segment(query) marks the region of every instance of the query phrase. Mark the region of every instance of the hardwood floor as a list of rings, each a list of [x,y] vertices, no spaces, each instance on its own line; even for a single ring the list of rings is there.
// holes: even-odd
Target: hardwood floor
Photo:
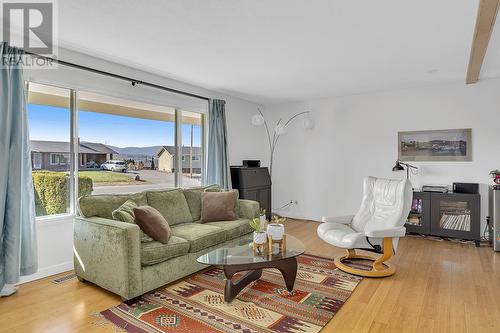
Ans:
[[[495,253],[488,247],[477,248],[472,245],[445,241],[441,242],[407,236],[401,240],[396,256],[391,261],[398,267],[395,276],[381,279],[363,279],[350,298],[322,332],[500,332],[500,253]],[[112,326],[94,324],[100,320],[90,315],[122,302],[120,298],[89,283],[80,283],[75,279],[59,285],[50,282],[53,277],[21,285],[17,295],[0,299],[0,332],[115,332]],[[308,253],[332,258],[344,252],[321,241],[316,235],[317,223],[289,219],[286,223],[287,232],[301,239],[306,245]]]

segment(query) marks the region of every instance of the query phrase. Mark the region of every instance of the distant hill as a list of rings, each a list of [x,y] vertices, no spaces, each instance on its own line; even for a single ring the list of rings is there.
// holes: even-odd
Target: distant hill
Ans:
[[[114,146],[108,145],[108,147],[109,147],[117,152],[121,155],[134,156],[152,156],[156,155],[156,153],[162,146],[137,147],[126,147],[122,148]]]

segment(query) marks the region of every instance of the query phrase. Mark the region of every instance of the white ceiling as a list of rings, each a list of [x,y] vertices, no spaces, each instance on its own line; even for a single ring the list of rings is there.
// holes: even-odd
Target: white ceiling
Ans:
[[[358,1],[316,0],[154,0],[147,1],[127,0],[65,0],[59,2],[59,45],[109,60],[264,104],[271,104],[342,95],[397,89],[455,81],[464,82],[479,0],[362,0]],[[500,32],[497,28],[484,66],[483,77],[500,75]]]

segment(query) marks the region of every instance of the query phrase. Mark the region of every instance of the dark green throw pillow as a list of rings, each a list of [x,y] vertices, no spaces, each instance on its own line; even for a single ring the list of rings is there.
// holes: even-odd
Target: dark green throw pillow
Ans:
[[[133,209],[139,206],[135,201],[129,199],[118,208],[112,212],[113,219],[119,221],[123,222],[136,224],[134,213]],[[140,235],[141,242],[149,242],[154,240],[146,234],[141,230]]]

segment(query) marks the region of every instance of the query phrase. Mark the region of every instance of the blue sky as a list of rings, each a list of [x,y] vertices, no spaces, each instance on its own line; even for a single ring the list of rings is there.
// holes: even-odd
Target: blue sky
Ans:
[[[174,123],[105,114],[90,112],[80,111],[78,115],[80,141],[100,142],[119,147],[141,147],[163,145],[174,145]],[[42,105],[28,104],[28,117],[31,140],[65,141],[69,141],[70,126],[69,109]],[[182,145],[190,145],[190,125],[182,125]],[[200,126],[194,126],[193,145],[200,146],[201,133]]]

